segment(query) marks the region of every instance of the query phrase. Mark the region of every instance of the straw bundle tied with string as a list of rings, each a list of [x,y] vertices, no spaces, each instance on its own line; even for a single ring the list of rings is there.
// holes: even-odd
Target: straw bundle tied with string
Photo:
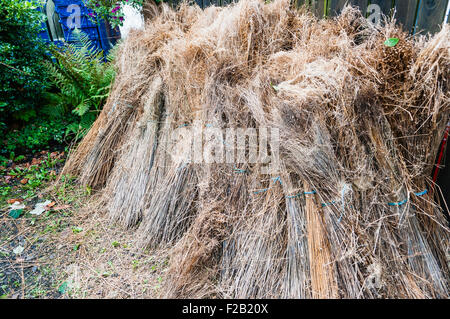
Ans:
[[[135,231],[142,247],[163,247],[171,249],[170,266],[166,282],[166,297],[311,298],[449,298],[448,267],[449,231],[441,208],[434,200],[430,178],[440,141],[449,117],[450,31],[448,25],[432,37],[410,37],[389,20],[383,27],[370,25],[355,8],[348,7],[336,18],[319,20],[306,11],[292,9],[287,0],[270,1],[243,0],[223,8],[211,7],[204,10],[183,3],[176,12],[163,4],[160,13],[141,31],[133,31],[120,48],[117,61],[118,74],[106,106],[90,131],[66,164],[63,174],[78,175],[80,182],[98,190],[101,198],[97,209],[106,209],[111,219]],[[197,120],[221,129],[267,127],[279,129],[279,154],[281,171],[276,175],[261,174],[262,163],[218,164],[187,162],[170,155],[166,147],[173,131],[181,127],[191,128]],[[385,46],[388,38],[399,38],[397,46]]]

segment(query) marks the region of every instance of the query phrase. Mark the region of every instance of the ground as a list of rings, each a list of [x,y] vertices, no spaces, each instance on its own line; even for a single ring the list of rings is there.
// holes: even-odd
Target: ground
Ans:
[[[101,211],[90,209],[95,201],[95,196],[90,189],[78,186],[74,180],[66,177],[56,186],[55,180],[65,160],[65,153],[61,151],[45,152],[13,161],[0,168],[0,298],[157,298],[161,291],[168,262],[166,252],[149,251],[136,247],[133,233],[111,223]],[[50,202],[39,216],[31,214],[36,205],[46,201]],[[11,208],[11,204],[20,205],[17,209]]]

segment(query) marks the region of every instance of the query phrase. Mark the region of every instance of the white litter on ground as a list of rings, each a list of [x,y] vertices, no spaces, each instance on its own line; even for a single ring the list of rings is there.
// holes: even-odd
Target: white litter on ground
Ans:
[[[24,247],[23,247],[19,245],[19,246],[16,247],[13,251],[14,254],[19,255],[24,251]]]
[[[48,200],[42,203],[37,203],[35,207],[30,213],[31,214],[35,215],[39,215],[43,213],[46,209],[44,208],[52,202]]]
[[[22,203],[17,201],[15,202],[9,206],[10,211],[14,210],[23,209],[25,208],[25,205]]]

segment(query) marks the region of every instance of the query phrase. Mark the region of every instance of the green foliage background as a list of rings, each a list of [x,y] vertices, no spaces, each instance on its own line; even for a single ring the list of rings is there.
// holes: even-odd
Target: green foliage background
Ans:
[[[123,25],[124,14],[123,10],[123,6],[128,5],[138,10],[141,10],[144,2],[144,0],[84,0],[84,4],[93,11],[92,18],[98,17],[109,22],[113,28]],[[153,0],[157,3],[163,2],[161,0]]]
[[[43,41],[39,36],[40,27],[44,17],[42,13],[36,9],[40,3],[34,0],[28,1],[2,0],[0,7],[0,132],[5,130],[8,122],[15,120],[28,121],[37,115],[37,109],[41,102],[40,98],[47,86],[47,79],[46,66],[42,63],[47,57],[47,50]]]
[[[75,42],[61,47],[52,46],[51,51],[57,63],[45,62],[49,72],[51,81],[57,90],[56,93],[46,93],[47,105],[41,110],[53,118],[60,118],[70,112],[77,116],[67,127],[66,134],[75,133],[79,138],[85,135],[100,112],[105,101],[109,94],[110,89],[115,76],[115,71],[112,61],[115,49],[111,50],[106,62],[104,58],[103,51],[97,49],[86,34],[78,30],[74,30],[73,34]]]
[[[42,23],[46,18],[38,8],[41,4],[38,0],[1,0],[0,11],[0,135],[0,161],[4,161],[19,153],[39,151],[55,144],[61,144],[84,136],[96,118],[108,96],[115,74],[114,68],[111,61],[113,53],[105,59],[102,51],[97,49],[85,33],[77,30],[73,31],[75,43],[64,43],[58,46],[44,42],[39,35]]]

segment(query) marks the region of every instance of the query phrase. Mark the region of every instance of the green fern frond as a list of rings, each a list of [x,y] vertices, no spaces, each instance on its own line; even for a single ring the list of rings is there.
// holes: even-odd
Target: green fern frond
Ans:
[[[94,121],[99,111],[109,95],[115,76],[115,70],[112,57],[108,56],[105,62],[103,51],[97,49],[87,34],[75,29],[73,35],[74,43],[66,43],[63,47],[59,48],[55,46],[50,49],[57,62],[47,64],[52,83],[60,90],[56,95],[49,95],[49,104],[55,109],[46,111],[56,115],[62,109],[70,110],[75,114],[80,115],[80,122],[69,126],[66,133],[81,135],[85,134]],[[114,56],[115,50],[112,50]]]

